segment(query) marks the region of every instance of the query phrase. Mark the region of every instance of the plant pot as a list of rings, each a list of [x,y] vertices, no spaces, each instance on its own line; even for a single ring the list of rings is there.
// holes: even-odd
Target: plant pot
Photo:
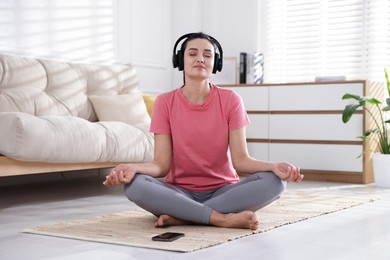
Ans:
[[[384,154],[376,153],[374,154],[373,155],[373,165],[375,181],[376,186],[381,187],[390,188],[390,154]]]

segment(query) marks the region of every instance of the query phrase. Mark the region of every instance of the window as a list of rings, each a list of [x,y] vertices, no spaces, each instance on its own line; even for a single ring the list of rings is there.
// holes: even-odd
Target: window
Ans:
[[[38,56],[46,58],[51,58],[76,61],[88,62],[111,63],[117,61],[116,44],[116,25],[117,1],[105,0],[96,1],[86,0],[48,1],[0,1],[0,53],[16,54],[28,56]]]
[[[265,0],[260,8],[265,8],[264,17],[262,21],[264,25],[263,42],[265,57],[265,82],[273,83],[314,81],[316,76],[346,76],[348,80],[361,79],[384,79],[384,66],[390,66],[390,0],[330,0],[326,1],[314,0]]]

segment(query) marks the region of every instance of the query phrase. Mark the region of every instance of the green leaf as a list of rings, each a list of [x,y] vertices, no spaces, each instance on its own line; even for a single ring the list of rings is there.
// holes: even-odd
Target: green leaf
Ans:
[[[356,95],[347,93],[348,94],[344,94],[342,98],[343,100],[348,99],[354,99],[358,101],[361,101],[363,97],[361,96]]]
[[[381,102],[378,100],[374,98],[369,98],[368,97],[367,102],[373,105],[378,105],[382,103],[383,102]]]
[[[385,75],[387,86],[388,93],[390,96],[390,81],[386,68],[384,68]]]
[[[378,129],[370,129],[372,130],[368,130],[362,135],[364,136],[358,136],[357,138],[361,139],[365,141],[367,141],[372,140],[371,136],[370,138],[371,134],[375,134],[380,133],[380,130]]]
[[[364,141],[368,141],[372,139],[371,138],[367,136],[359,136],[356,138],[361,139]]]
[[[367,135],[371,133],[380,133],[380,129],[370,129],[372,130],[367,130],[365,134],[366,135],[367,133]]]
[[[342,119],[344,123],[347,123],[351,118],[354,113],[355,113],[356,109],[360,107],[362,105],[358,104],[350,104],[346,106],[343,112]]]

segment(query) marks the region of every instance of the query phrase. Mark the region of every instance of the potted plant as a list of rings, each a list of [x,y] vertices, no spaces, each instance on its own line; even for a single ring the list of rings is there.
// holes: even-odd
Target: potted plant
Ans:
[[[390,80],[387,72],[385,68],[385,73],[387,92],[389,96],[385,100],[385,104],[375,98],[367,96],[362,96],[350,94],[345,94],[342,98],[343,100],[348,99],[353,99],[356,103],[349,104],[344,108],[342,119],[344,123],[347,123],[358,108],[362,108],[367,111],[368,115],[372,117],[374,124],[374,128],[367,130],[363,135],[358,137],[363,140],[371,141],[375,142],[379,150],[379,153],[373,153],[373,166],[376,185],[382,187],[390,187],[390,154],[389,131],[390,120],[386,119],[386,112],[390,111]]]

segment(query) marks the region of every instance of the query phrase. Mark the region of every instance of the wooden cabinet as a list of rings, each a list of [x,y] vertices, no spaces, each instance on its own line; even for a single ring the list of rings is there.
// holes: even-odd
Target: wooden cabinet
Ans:
[[[342,112],[347,102],[341,98],[346,93],[365,95],[379,94],[380,84],[366,81],[346,81],[344,82],[277,84],[247,85],[223,85],[223,87],[235,90],[242,98],[251,122],[247,129],[248,150],[252,156],[258,159],[272,161],[288,161],[301,168],[306,180],[315,180],[360,183],[366,183],[373,182],[373,178],[370,152],[358,157],[367,149],[369,144],[358,139],[366,129],[371,123],[363,110],[359,111],[347,125],[342,122]]]

